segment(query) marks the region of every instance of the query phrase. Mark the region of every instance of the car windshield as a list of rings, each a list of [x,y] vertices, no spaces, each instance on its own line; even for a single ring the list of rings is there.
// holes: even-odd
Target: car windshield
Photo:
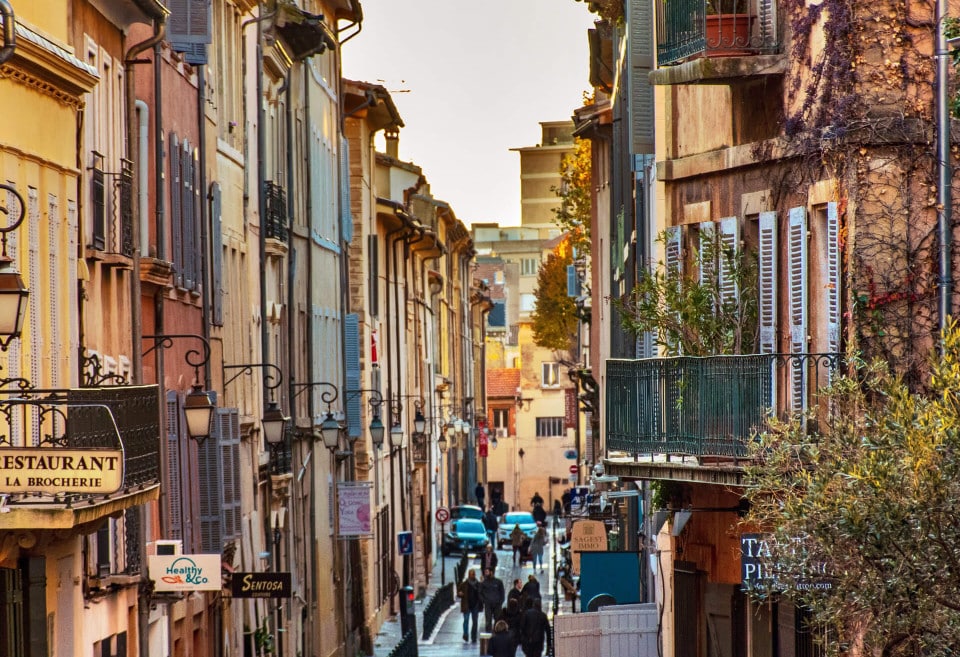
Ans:
[[[484,534],[486,531],[481,521],[470,519],[461,519],[463,520],[458,520],[455,526],[455,532],[462,534]]]
[[[453,507],[451,510],[451,516],[453,519],[462,518],[470,518],[481,519],[483,516],[483,511],[479,507],[466,505],[464,506]]]
[[[526,512],[520,513],[508,513],[505,517],[505,523],[509,525],[518,524],[524,525],[525,524],[534,524],[534,520],[531,514]]]

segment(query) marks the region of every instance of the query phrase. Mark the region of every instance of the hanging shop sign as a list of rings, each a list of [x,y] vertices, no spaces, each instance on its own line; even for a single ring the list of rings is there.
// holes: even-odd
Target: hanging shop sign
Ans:
[[[290,598],[292,594],[292,587],[291,572],[235,572],[232,577],[231,587],[233,598]]]
[[[221,564],[221,556],[217,554],[204,554],[184,555],[148,555],[148,568],[150,579],[154,581],[154,590],[158,592],[201,591],[216,591],[222,589]]]
[[[371,511],[372,507],[372,481],[356,481],[354,482],[338,482],[337,486],[338,506],[338,536],[342,539],[369,538],[373,536],[372,519]]]
[[[784,580],[780,575],[780,567],[773,560],[776,548],[773,537],[766,534],[750,533],[741,535],[741,580],[743,590],[781,591],[790,588],[797,590],[828,590],[832,588],[832,581],[828,574],[826,564],[809,562],[805,564],[803,576],[791,578],[792,582]]]
[[[25,448],[0,448],[0,493],[16,494],[23,493],[45,493],[110,494],[120,490],[123,484],[124,462],[122,450],[99,449]]]

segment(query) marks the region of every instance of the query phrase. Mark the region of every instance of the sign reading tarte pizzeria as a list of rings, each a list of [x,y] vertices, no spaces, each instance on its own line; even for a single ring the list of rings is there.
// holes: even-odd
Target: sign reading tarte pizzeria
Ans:
[[[0,448],[0,493],[51,493],[108,494],[116,492],[123,486],[123,450],[101,449],[23,448]]]

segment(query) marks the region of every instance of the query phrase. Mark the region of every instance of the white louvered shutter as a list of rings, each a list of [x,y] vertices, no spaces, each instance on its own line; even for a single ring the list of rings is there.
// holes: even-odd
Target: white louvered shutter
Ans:
[[[166,395],[165,410],[166,456],[167,465],[166,472],[166,484],[168,507],[168,523],[166,537],[175,540],[183,540],[183,501],[181,479],[181,469],[179,429],[179,405],[176,391],[168,391]]]
[[[718,280],[721,298],[724,304],[739,302],[739,291],[734,269],[739,252],[740,239],[739,228],[739,221],[737,217],[722,218],[719,223],[720,235],[718,244],[720,253],[717,254]]]
[[[703,286],[711,286],[716,282],[717,268],[717,255],[715,247],[716,233],[714,222],[703,222],[699,224],[699,253],[700,275],[700,284]]]
[[[789,278],[791,349],[791,354],[804,354],[807,350],[808,320],[808,243],[807,216],[805,207],[790,208],[789,215]],[[795,413],[806,409],[807,370],[803,362],[791,360],[791,408]]]
[[[41,280],[40,249],[41,212],[38,188],[29,186],[27,196],[28,240],[27,264],[28,270],[29,289],[38,291],[46,286]],[[41,374],[43,369],[41,361],[45,352],[43,338],[44,332],[41,327],[45,297],[40,294],[31,294],[28,298],[29,314],[29,361],[30,373],[28,378],[33,385],[42,387]],[[29,445],[34,446],[40,442],[40,427],[34,422]]]
[[[73,199],[67,201],[67,281],[72,284],[79,275],[78,270],[77,248],[80,230],[77,203]],[[67,341],[69,345],[71,358],[75,358],[79,351],[79,304],[78,295],[71,291],[66,295],[67,303],[67,317],[69,336]],[[77,374],[73,371],[77,368],[70,367],[70,381],[69,386],[74,387],[78,385]]]
[[[217,420],[220,426],[220,440],[222,460],[223,486],[223,523],[222,528],[224,541],[240,539],[242,525],[242,511],[241,502],[242,488],[240,470],[241,450],[241,442],[239,418],[239,410],[235,408],[218,409]]]
[[[669,275],[679,277],[682,273],[682,228],[679,226],[670,226],[665,231],[666,235],[665,248],[665,265]]]
[[[760,353],[772,354],[777,352],[777,275],[778,269],[777,234],[777,216],[775,212],[763,212],[759,216],[758,271],[758,279],[759,287],[758,302]]]
[[[827,329],[828,351],[832,353],[838,353],[840,349],[840,309],[841,275],[839,241],[839,226],[838,205],[835,201],[827,204],[827,276],[828,280],[826,304],[827,312]]]
[[[61,218],[59,199],[53,194],[48,194],[47,240],[48,254],[48,292],[49,340],[48,359],[52,387],[59,388],[63,386],[62,377],[66,368],[61,367],[62,359],[61,301],[63,296],[62,292],[68,288],[61,283],[62,250],[60,246]]]
[[[221,409],[217,409],[216,419],[211,423],[210,434],[198,446],[197,463],[199,495],[199,520],[200,552],[206,554],[221,554],[224,541],[223,534],[224,478],[220,452],[221,448]]]

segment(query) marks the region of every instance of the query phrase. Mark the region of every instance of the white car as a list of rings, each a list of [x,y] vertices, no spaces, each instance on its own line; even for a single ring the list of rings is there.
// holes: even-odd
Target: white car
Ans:
[[[506,545],[511,545],[510,535],[516,525],[519,525],[521,529],[530,540],[537,531],[537,524],[530,512],[522,511],[515,511],[504,514],[500,519],[497,532],[497,546],[501,548]]]

